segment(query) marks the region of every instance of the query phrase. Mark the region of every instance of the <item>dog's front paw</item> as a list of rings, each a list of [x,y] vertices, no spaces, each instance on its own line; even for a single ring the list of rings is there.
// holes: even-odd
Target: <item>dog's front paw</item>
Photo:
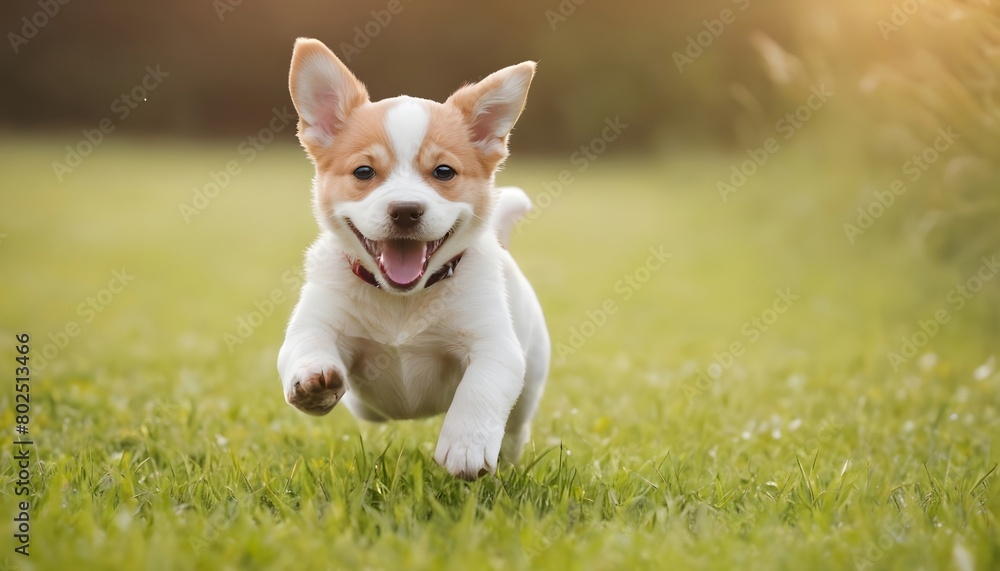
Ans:
[[[488,430],[470,423],[451,422],[446,418],[437,446],[434,457],[435,461],[455,477],[470,481],[486,474],[495,472],[504,430]]]
[[[321,416],[329,413],[340,400],[346,391],[345,377],[338,366],[331,362],[316,361],[304,363],[293,368],[289,378],[285,383],[285,394],[286,402],[303,412],[316,416]]]

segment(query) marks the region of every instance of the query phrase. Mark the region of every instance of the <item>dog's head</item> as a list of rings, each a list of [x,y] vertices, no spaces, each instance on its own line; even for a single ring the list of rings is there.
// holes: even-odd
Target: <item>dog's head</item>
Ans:
[[[388,292],[404,293],[422,290],[428,279],[466,249],[473,238],[487,226],[494,199],[493,177],[507,155],[507,138],[523,107],[536,64],[526,62],[497,71],[478,83],[462,87],[443,103],[403,96],[371,102],[364,86],[321,41],[300,38],[295,44],[290,73],[290,93],[299,117],[299,139],[316,167],[314,209],[319,223],[337,235],[351,260],[367,269]]]

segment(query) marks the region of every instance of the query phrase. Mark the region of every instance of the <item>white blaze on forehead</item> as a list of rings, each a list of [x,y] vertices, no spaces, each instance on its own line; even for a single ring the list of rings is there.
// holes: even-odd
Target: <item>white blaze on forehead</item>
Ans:
[[[427,131],[430,117],[428,109],[423,101],[408,97],[401,97],[399,102],[388,111],[385,118],[385,127],[391,141],[398,165],[407,167],[413,164]]]

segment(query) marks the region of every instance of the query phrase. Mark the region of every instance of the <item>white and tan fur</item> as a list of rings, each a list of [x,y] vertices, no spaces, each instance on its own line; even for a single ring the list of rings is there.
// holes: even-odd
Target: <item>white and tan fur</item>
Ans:
[[[298,39],[292,58],[289,89],[299,116],[299,138],[316,168],[313,188],[314,210],[322,232],[307,254],[306,279],[279,354],[278,366],[286,402],[314,416],[328,413],[340,400],[357,417],[372,421],[417,418],[446,413],[433,458],[456,477],[471,479],[496,469],[499,458],[515,463],[525,445],[548,371],[551,345],[538,299],[506,248],[511,228],[530,208],[530,201],[520,188],[495,188],[494,175],[507,156],[507,137],[523,108],[535,65],[527,62],[500,70],[478,83],[460,88],[444,104],[405,96],[370,102],[366,89],[326,46],[317,40]],[[408,248],[406,240],[429,244],[423,251],[424,271],[412,264],[383,262],[390,248]],[[460,254],[453,275],[427,287],[427,280]],[[400,229],[399,204],[413,205],[411,227]],[[352,268],[353,262],[372,274],[379,287],[365,282]],[[388,277],[415,272],[420,276],[402,287]],[[449,181],[436,177],[440,165],[450,166],[456,174]],[[356,176],[363,165],[375,170],[369,181]]]

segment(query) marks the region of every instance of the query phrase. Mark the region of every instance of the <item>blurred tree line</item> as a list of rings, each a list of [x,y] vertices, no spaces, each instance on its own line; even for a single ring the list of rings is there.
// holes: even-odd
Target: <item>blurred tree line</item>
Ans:
[[[0,16],[8,44],[0,58],[4,88],[0,94],[0,126],[10,128],[81,129],[110,114],[111,102],[140,82],[146,66],[160,64],[170,77],[123,129],[181,135],[244,135],[259,128],[275,106],[289,105],[286,79],[292,43],[297,36],[314,36],[326,42],[368,86],[374,99],[405,93],[441,101],[462,83],[480,78],[498,68],[528,59],[541,62],[525,119],[518,127],[518,149],[560,152],[577,147],[598,133],[605,118],[619,116],[631,126],[620,147],[652,147],[675,139],[697,144],[736,143],[737,127],[745,111],[730,89],[737,82],[766,103],[779,92],[767,80],[766,66],[751,48],[751,33],[761,30],[778,41],[794,38],[797,23],[786,15],[795,0],[709,0],[701,3],[641,1],[548,0],[541,2],[471,3],[454,0],[372,0],[363,2],[214,0],[162,2],[147,0],[108,0],[86,3],[75,0],[35,0],[0,4]],[[674,55],[681,53],[691,61],[679,66]],[[733,13],[727,23],[720,16],[724,9]]]
[[[900,232],[938,260],[953,262],[966,275],[993,264],[986,261],[1000,257],[1000,4],[989,0],[896,0],[889,2],[856,3],[850,10],[818,0],[801,0],[789,13],[796,32],[783,48],[760,36],[750,38],[766,61],[770,59],[770,78],[792,101],[800,99],[806,84],[826,80],[843,95],[842,107],[850,112],[843,122],[848,134],[840,139],[842,146],[853,147],[859,172],[889,173],[905,184],[903,194],[893,192],[897,203],[884,206],[903,210],[904,216],[893,216]],[[860,193],[862,206],[893,201],[885,193],[892,190],[886,176],[867,183]],[[987,285],[995,299],[1000,299],[1000,279]],[[790,71],[781,78],[781,69]]]
[[[707,0],[702,2],[558,0],[470,3],[453,0],[370,0],[365,2],[212,0],[166,2],[149,0],[35,0],[0,4],[0,16],[9,46],[0,52],[0,129],[7,131],[92,129],[103,117],[114,117],[113,105],[143,81],[150,65],[167,74],[120,126],[123,131],[184,136],[246,136],[266,126],[275,108],[291,107],[286,80],[292,44],[297,36],[317,37],[327,43],[367,85],[375,100],[404,93],[441,101],[464,82],[525,59],[539,60],[539,71],[513,143],[517,150],[567,155],[602,132],[606,120],[617,118],[630,126],[614,150],[661,152],[669,148],[712,147],[741,151],[775,131],[775,120],[806,102],[820,85],[836,93],[836,105],[828,114],[828,151],[853,158],[859,185],[840,189],[866,207],[887,179],[875,173],[899,173],[911,158],[925,151],[941,127],[962,134],[954,147],[939,155],[942,166],[907,188],[916,199],[899,200],[893,217],[904,235],[918,239],[931,255],[970,264],[1000,248],[998,189],[1000,157],[1000,9],[993,0]]]

